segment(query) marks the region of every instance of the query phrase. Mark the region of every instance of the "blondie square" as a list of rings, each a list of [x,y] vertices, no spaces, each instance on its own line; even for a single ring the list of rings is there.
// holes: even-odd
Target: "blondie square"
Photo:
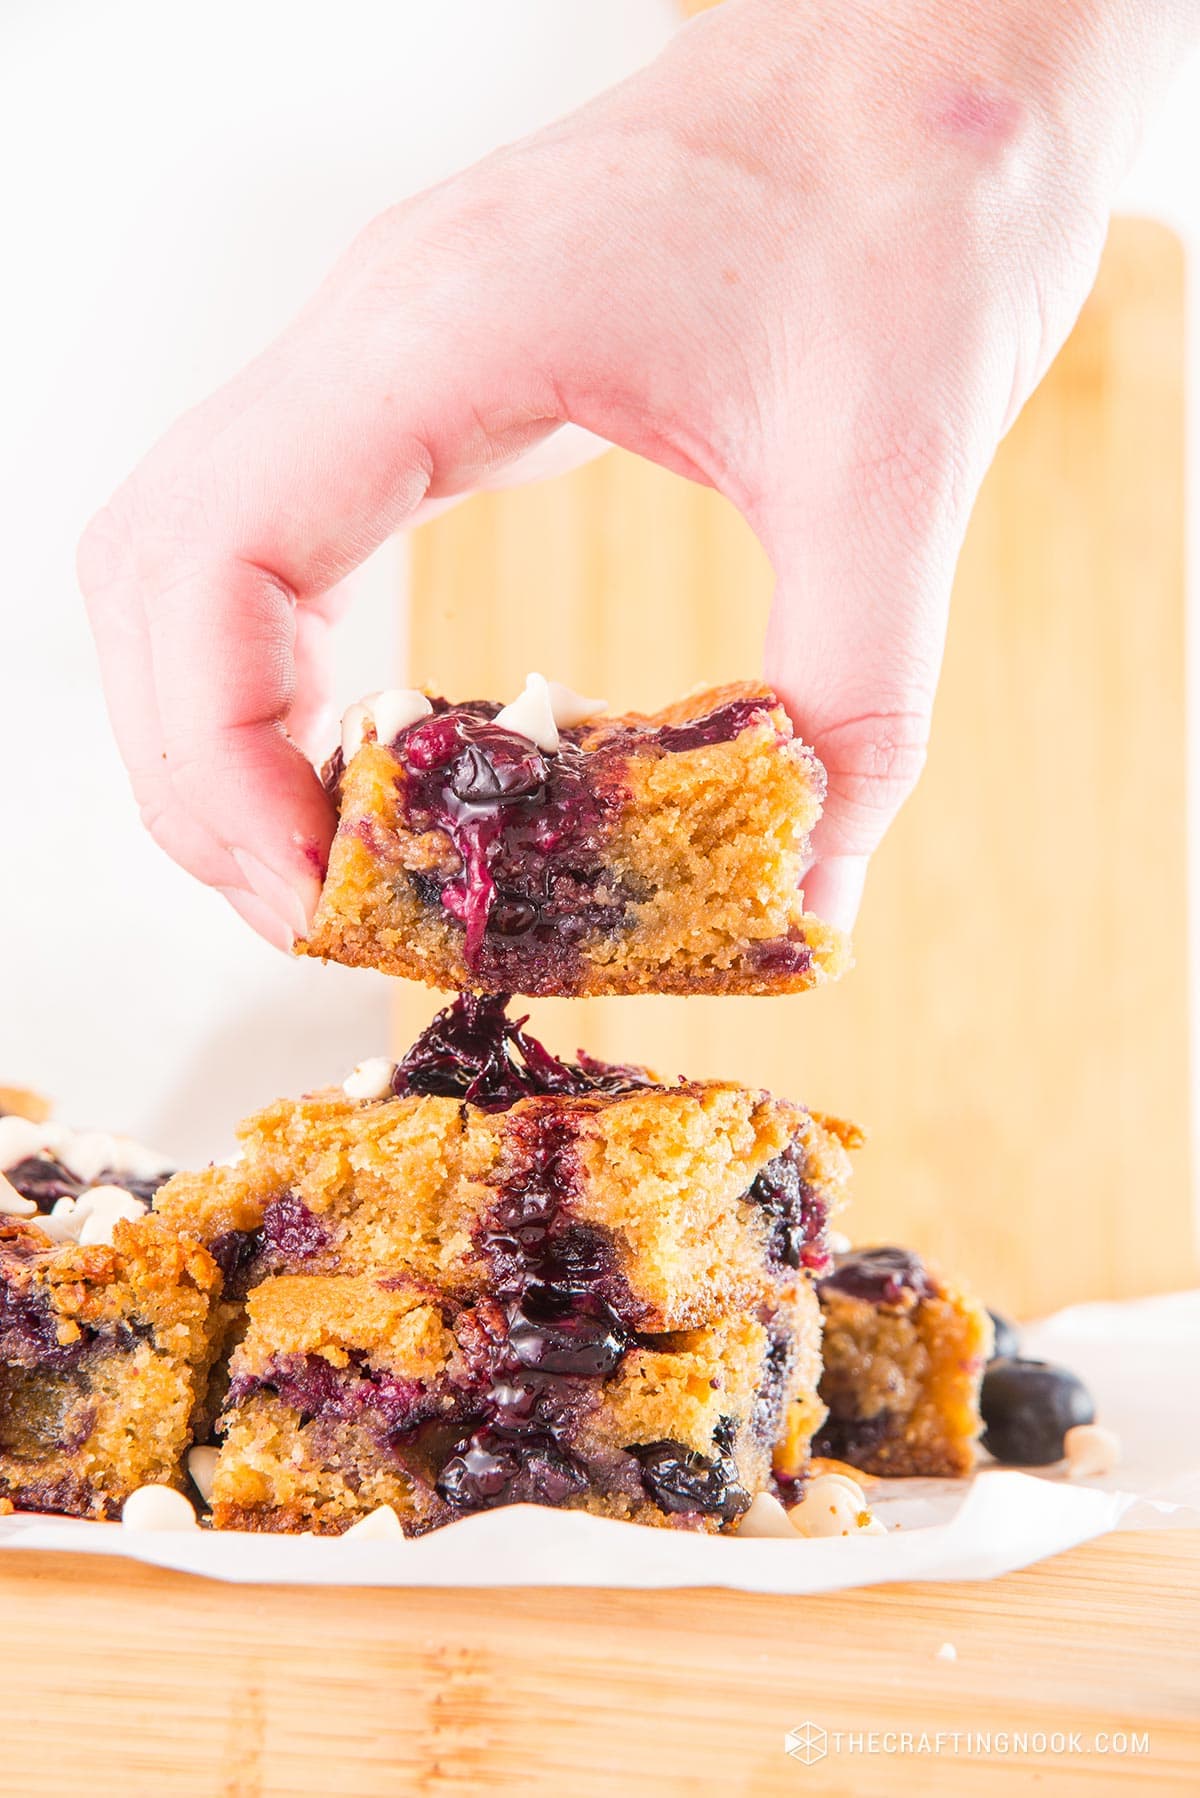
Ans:
[[[415,697],[427,715],[378,706],[357,730],[348,761],[340,750],[325,773],[339,805],[339,823],[316,919],[301,952],[421,980],[445,990],[573,995],[611,993],[784,993],[838,976],[849,960],[845,938],[804,910],[801,882],[809,833],[820,815],[826,777],[815,755],[799,741],[777,696],[766,686],[743,682],[705,691],[652,715],[634,714],[536,730],[540,744],[513,727],[516,708]]]
[[[587,1290],[568,1294],[532,1287],[506,1301],[488,1297],[462,1309],[438,1290],[404,1276],[344,1275],[270,1278],[249,1294],[247,1333],[233,1356],[212,1495],[213,1521],[220,1528],[338,1533],[382,1503],[394,1507],[406,1532],[414,1535],[473,1511],[518,1501],[568,1507],[645,1523],[712,1530],[731,1529],[770,1477],[772,1450],[789,1408],[818,1418],[819,1314],[811,1284],[801,1281],[765,1308],[733,1314],[700,1329],[652,1337],[630,1332],[605,1302]]]
[[[238,1163],[175,1176],[155,1197],[157,1215],[205,1244],[226,1274],[230,1294],[242,1294],[272,1274],[410,1274],[462,1303],[509,1294],[531,1281],[548,1290],[599,1294],[629,1330],[659,1333],[695,1328],[731,1310],[747,1309],[828,1263],[824,1227],[846,1192],[854,1128],[760,1092],[720,1081],[657,1085],[641,1070],[558,1060],[505,1016],[502,1000],[464,997],[439,1015],[400,1064],[386,1067],[378,1097],[357,1099],[338,1088],[269,1107],[243,1125]]]
[[[190,1441],[193,1412],[204,1395],[221,1328],[220,1272],[202,1247],[177,1238],[160,1220],[115,1221],[111,1243],[55,1243],[36,1222],[0,1218],[0,1497],[18,1508],[102,1518],[118,1516],[125,1496],[142,1483],[182,1484],[181,1459]]]
[[[978,1394],[992,1343],[992,1321],[983,1305],[959,1285],[940,1275],[911,1250],[884,1247],[837,1254],[833,1270],[817,1282],[824,1324],[821,1398],[829,1411],[812,1450],[878,1475],[961,1476],[973,1469],[981,1421]]]

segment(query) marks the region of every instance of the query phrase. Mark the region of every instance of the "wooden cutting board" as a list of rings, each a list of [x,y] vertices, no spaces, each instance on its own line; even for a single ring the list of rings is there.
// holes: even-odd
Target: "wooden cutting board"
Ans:
[[[1083,1297],[1121,1296],[1185,1285],[1197,1276],[1190,1160],[1185,879],[1183,260],[1178,240],[1154,222],[1116,223],[1095,291],[1060,359],[1001,449],[976,509],[960,571],[929,765],[921,785],[877,858],[857,937],[858,968],[838,987],[782,1000],[637,998],[534,1005],[551,1045],[696,1075],[739,1078],[852,1117],[868,1128],[849,1228],[858,1240],[908,1240],[973,1278],[993,1301],[1028,1316]],[[653,707],[697,685],[757,673],[772,579],[758,544],[724,500],[620,451],[573,475],[522,491],[478,498],[414,534],[408,616],[408,671],[451,695],[514,695],[531,666],[622,706]],[[398,983],[396,1043],[407,1044],[437,1003],[426,991]]]
[[[765,1598],[718,1592],[412,1592],[230,1587],[116,1562],[17,1553],[0,1558],[0,1608],[5,1646],[0,1798],[419,1798],[423,1794],[565,1798],[761,1798],[770,1795],[984,1798],[1036,1789],[1085,1798],[1119,1791],[1193,1795],[1200,1790],[1200,1534],[1116,1536],[991,1584],[882,1588],[821,1598]],[[992,1733],[992,1747],[917,1755],[834,1748],[807,1767],[784,1753],[785,1735],[807,1722],[831,1732]],[[998,1747],[999,1732],[1080,1733],[1080,1751],[1021,1756]],[[1146,1754],[1100,1752],[1095,1734],[1149,1732]],[[937,1659],[948,1641],[958,1659]]]

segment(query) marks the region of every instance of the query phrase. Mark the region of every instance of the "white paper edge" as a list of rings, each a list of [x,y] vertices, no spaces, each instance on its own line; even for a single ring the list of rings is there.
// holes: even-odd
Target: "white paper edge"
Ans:
[[[107,1555],[236,1583],[418,1587],[562,1586],[623,1588],[720,1587],[758,1593],[803,1594],[892,1582],[989,1579],[1031,1564],[1121,1527],[1200,1527],[1200,1508],[1147,1501],[1135,1494],[1062,1484],[1014,1471],[990,1469],[962,1489],[962,1500],[947,1522],[891,1530],[886,1537],[747,1541],[651,1528],[533,1506],[511,1507],[468,1517],[416,1541],[355,1541],[193,1530],[141,1535],[117,1525],[21,1515],[0,1519],[0,1548]]]

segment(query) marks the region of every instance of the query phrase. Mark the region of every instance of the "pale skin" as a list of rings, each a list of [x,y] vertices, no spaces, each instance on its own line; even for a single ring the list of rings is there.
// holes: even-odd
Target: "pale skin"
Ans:
[[[777,574],[764,671],[829,771],[829,797],[804,885],[809,908],[849,928],[872,854],[923,767],[956,559],[976,492],[999,441],[1063,342],[1093,281],[1113,195],[1158,92],[1200,31],[1200,0],[730,0],[683,33],[657,62],[573,115],[381,215],[357,240],[288,330],[240,375],[172,427],[87,529],[78,557],[114,728],[148,829],[181,866],[222,893],[260,934],[286,948],[312,915],[335,818],[309,758],[331,747],[327,644],[343,600],[338,585],[384,538],[477,487],[524,478],[524,454],[547,440],[568,459],[573,424],[719,489],[745,514]]]

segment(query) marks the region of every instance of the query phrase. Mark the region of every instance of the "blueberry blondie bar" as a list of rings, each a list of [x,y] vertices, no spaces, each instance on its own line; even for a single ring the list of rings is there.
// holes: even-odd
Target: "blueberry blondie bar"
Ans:
[[[270,1278],[250,1293],[248,1333],[234,1354],[212,1493],[216,1527],[337,1534],[381,1504],[393,1506],[406,1533],[417,1534],[470,1512],[516,1502],[546,1503],[646,1523],[716,1530],[732,1528],[770,1478],[772,1449],[789,1407],[805,1406],[815,1421],[820,1319],[812,1286],[801,1281],[768,1306],[660,1337],[630,1332],[606,1300],[587,1287],[569,1292],[531,1284],[460,1309],[436,1290],[404,1275]]]
[[[21,1508],[103,1518],[117,1516],[128,1493],[146,1483],[179,1484],[195,1411],[204,1394],[221,1333],[220,1272],[200,1245],[176,1237],[159,1219],[114,1220],[109,1241],[55,1243],[37,1221],[0,1218],[0,1499]]]
[[[556,710],[553,686],[532,675],[526,694],[510,708],[480,701],[455,704],[414,693],[381,694],[364,703],[325,775],[339,805],[339,822],[323,891],[304,953],[419,979],[443,989],[536,994],[792,992],[838,975],[849,960],[845,938],[804,910],[801,883],[808,836],[820,813],[826,777],[814,754],[795,738],[786,712],[771,689],[749,682],[708,690],[652,715],[580,718],[577,702]]]
[[[208,1247],[237,1295],[273,1275],[410,1274],[467,1305],[531,1278],[548,1291],[593,1291],[631,1331],[659,1333],[691,1329],[727,1312],[751,1307],[828,1265],[825,1227],[845,1195],[854,1128],[745,1087],[719,1082],[657,1083],[642,1069],[558,1060],[505,1015],[503,999],[464,996],[437,1017],[400,1064],[384,1063],[372,1097],[352,1097],[339,1088],[269,1107],[242,1126],[237,1163],[175,1176],[155,1197],[156,1214]]]
[[[960,1285],[942,1276],[911,1250],[893,1247],[851,1250],[835,1256],[833,1269],[817,1282],[824,1325],[820,1395],[829,1413],[814,1442],[814,1453],[838,1459],[873,1474],[960,1476],[972,1471],[982,1424],[979,1405],[981,1381],[992,1343],[992,1323],[984,1306]]]

